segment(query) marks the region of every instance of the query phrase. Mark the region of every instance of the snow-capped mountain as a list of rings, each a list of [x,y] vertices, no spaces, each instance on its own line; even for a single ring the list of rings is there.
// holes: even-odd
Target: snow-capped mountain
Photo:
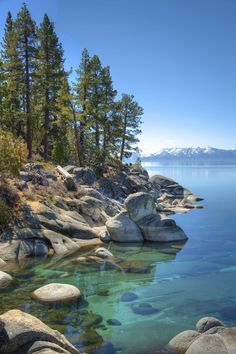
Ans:
[[[149,154],[142,154],[141,158],[143,162],[147,161],[170,160],[185,160],[189,159],[198,160],[223,160],[227,159],[236,160],[236,150],[229,150],[219,149],[207,146],[208,147],[185,148],[165,148],[161,149],[155,153]]]

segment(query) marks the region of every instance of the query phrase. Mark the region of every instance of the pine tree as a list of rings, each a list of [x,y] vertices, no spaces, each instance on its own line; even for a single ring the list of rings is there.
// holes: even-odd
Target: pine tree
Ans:
[[[102,66],[99,57],[95,54],[90,61],[90,78],[89,103],[88,105],[89,109],[89,113],[93,122],[93,127],[95,136],[96,156],[95,155],[96,160],[100,160],[101,156],[100,146],[101,140],[100,142],[101,126],[101,114],[102,92],[102,83],[101,76]]]
[[[25,136],[24,129],[24,123],[23,119],[21,112],[20,79],[23,69],[22,63],[18,57],[17,52],[16,43],[17,45],[17,34],[15,29],[15,25],[10,12],[9,11],[6,20],[2,45],[2,49],[3,69],[5,75],[6,83],[6,88],[4,102],[5,100],[4,124],[6,128],[10,130],[14,133],[23,137]]]
[[[0,126],[3,126],[4,124],[4,100],[6,92],[6,85],[4,72],[3,63],[2,59],[0,57]]]
[[[33,75],[35,70],[36,60],[37,43],[36,30],[35,22],[33,21],[25,3],[24,3],[20,11],[17,15],[17,18],[15,22],[16,40],[16,46],[17,56],[21,64],[23,69],[20,74],[20,88],[22,97],[23,105],[23,110],[25,114],[26,118],[26,139],[28,151],[28,158],[32,158],[32,144],[33,134],[32,130],[33,120],[33,114],[31,101],[32,99],[31,95],[33,83]]]
[[[121,134],[120,160],[122,161],[124,157],[130,157],[131,153],[135,148],[134,146],[139,140],[137,136],[141,133],[140,127],[141,123],[141,117],[143,114],[143,110],[135,100],[133,95],[123,94],[121,99],[119,103],[119,114]]]
[[[45,14],[42,24],[40,26],[38,33],[39,46],[38,55],[38,63],[36,72],[37,86],[40,108],[43,124],[43,141],[44,151],[43,153],[45,162],[49,159],[49,143],[50,138],[51,124],[55,119],[57,111],[57,102],[59,97],[59,93],[65,74],[63,65],[64,63],[63,54],[63,50],[54,29],[54,25],[48,18],[47,14]]]
[[[73,142],[73,137],[72,132],[73,122],[72,97],[70,92],[70,88],[67,77],[65,75],[62,81],[60,89],[58,93],[57,112],[57,118],[52,124],[52,129],[54,137],[52,157],[54,162],[60,164],[65,164],[69,162],[72,157],[74,151]]]
[[[103,138],[102,137],[103,142],[101,158],[101,169],[102,171],[107,160],[113,152],[112,144],[114,141],[112,134],[113,120],[114,116],[114,99],[117,93],[113,88],[113,84],[112,79],[110,73],[110,67],[108,66],[101,69],[101,105],[102,113],[100,121],[101,123],[101,127]]]
[[[90,127],[89,104],[89,100],[91,80],[90,63],[90,58],[87,49],[84,49],[82,53],[82,57],[80,65],[78,70],[76,70],[77,75],[76,82],[74,86],[75,96],[75,100],[73,108],[74,116],[74,127],[78,158],[79,160],[80,166],[84,166],[85,162],[85,146],[86,142],[85,141],[86,129]],[[77,122],[76,114],[78,111],[78,116],[79,122]]]

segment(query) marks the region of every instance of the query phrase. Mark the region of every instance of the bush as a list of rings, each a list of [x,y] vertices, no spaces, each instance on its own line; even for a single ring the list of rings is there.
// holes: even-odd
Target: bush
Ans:
[[[20,167],[27,161],[27,150],[26,145],[21,138],[15,138],[12,133],[4,131],[0,128],[0,173],[10,175],[18,175]]]
[[[11,208],[15,207],[18,201],[19,201],[19,197],[17,189],[14,187],[1,182],[0,185],[0,200],[4,202],[7,206]]]
[[[0,230],[1,230],[6,226],[7,226],[8,223],[10,219],[9,211],[6,204],[3,200],[0,199]]]

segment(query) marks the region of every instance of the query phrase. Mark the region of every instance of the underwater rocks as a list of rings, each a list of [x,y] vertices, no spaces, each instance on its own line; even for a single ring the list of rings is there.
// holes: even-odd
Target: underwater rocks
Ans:
[[[195,331],[189,330],[182,332],[173,338],[167,345],[167,349],[174,351],[179,354],[232,354],[236,353],[236,327],[230,328],[226,328],[221,321],[216,318],[212,317],[204,317],[198,321]]]
[[[136,314],[144,316],[149,315],[155,314],[159,312],[160,312],[160,310],[156,308],[154,308],[151,304],[147,303],[141,303],[132,307],[132,311]]]
[[[114,256],[110,251],[103,247],[101,247],[95,250],[95,256],[99,257],[103,259],[113,259],[114,257]]]
[[[107,320],[107,323],[112,326],[121,326],[122,325],[120,321],[116,319],[111,319]]]
[[[120,301],[125,302],[130,302],[138,299],[138,297],[135,293],[131,292],[127,292],[123,294],[122,294],[119,299]]]
[[[10,275],[2,271],[0,271],[0,289],[3,289],[7,287],[12,283],[13,279]]]
[[[56,283],[53,283],[46,285],[36,290],[31,294],[34,298],[43,302],[49,303],[64,302],[69,302],[74,301],[80,298],[81,296],[80,290],[74,286],[73,285]]]
[[[80,351],[73,347],[62,334],[57,331],[53,330],[36,318],[19,310],[11,310],[0,316],[0,353],[4,354],[21,353],[53,353],[80,354]]]

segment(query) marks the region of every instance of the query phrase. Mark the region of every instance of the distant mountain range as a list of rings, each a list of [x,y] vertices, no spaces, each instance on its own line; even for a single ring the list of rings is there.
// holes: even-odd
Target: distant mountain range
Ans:
[[[187,160],[196,161],[209,160],[218,161],[231,160],[236,162],[236,150],[229,150],[219,149],[211,147],[199,147],[195,148],[164,148],[160,150],[155,153],[149,154],[142,154],[140,157],[143,162],[148,162],[176,160]]]

